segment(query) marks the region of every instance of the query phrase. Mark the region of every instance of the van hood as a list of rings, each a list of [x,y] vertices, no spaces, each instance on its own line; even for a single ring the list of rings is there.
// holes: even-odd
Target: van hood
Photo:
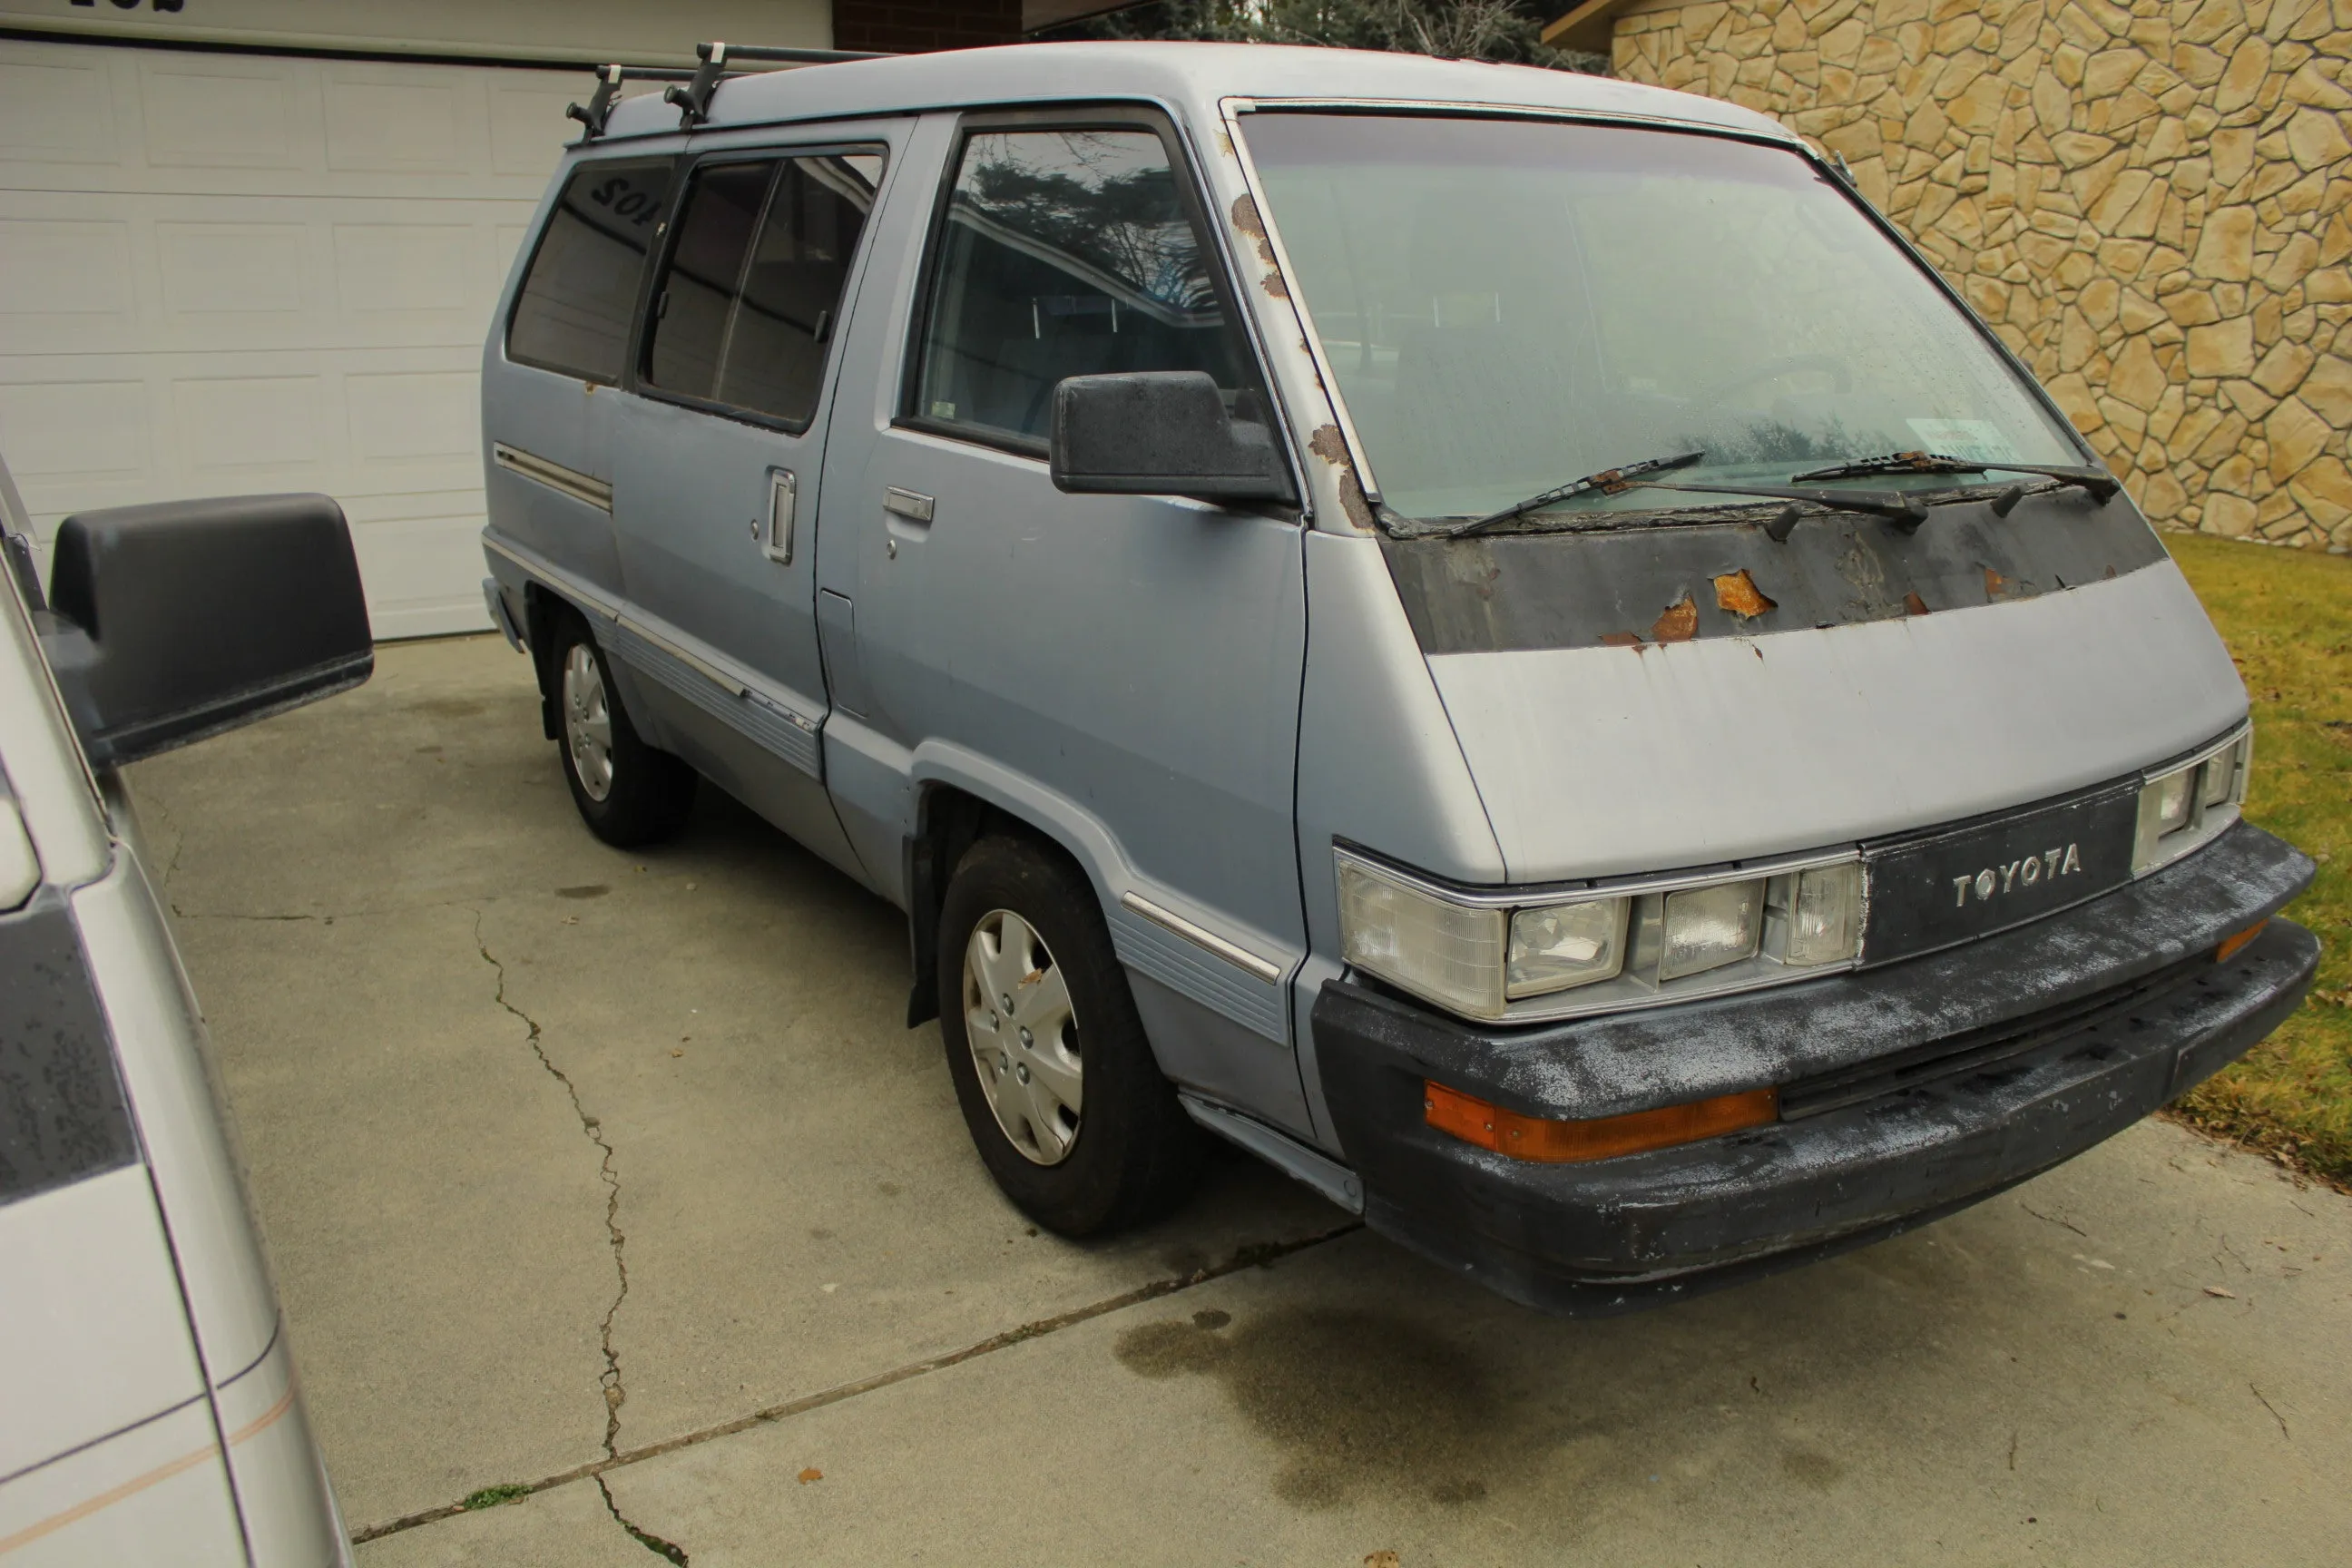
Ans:
[[[2097,784],[2187,751],[2237,723],[2248,700],[2229,655],[2179,569],[2157,548],[2113,576],[2047,574],[2034,597],[2000,598],[2000,574],[1986,567],[1981,603],[1923,613],[1919,599],[1882,617],[1742,635],[1740,618],[1706,617],[1718,635],[1691,635],[1696,607],[1677,602],[1648,629],[1668,640],[1624,633],[1575,646],[1442,651],[1415,614],[1433,675],[1514,882],[1666,870],[1833,846],[2011,807]],[[1391,558],[1411,612],[1415,607],[1407,568]]]

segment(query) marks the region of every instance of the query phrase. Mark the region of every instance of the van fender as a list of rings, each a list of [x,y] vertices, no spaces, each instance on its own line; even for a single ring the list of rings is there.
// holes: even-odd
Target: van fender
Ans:
[[[1120,962],[1286,1049],[1290,1044],[1286,985],[1305,955],[1303,949],[1197,903],[1135,868],[1108,826],[1082,805],[1034,779],[957,743],[934,740],[920,743],[908,754],[904,889],[915,967],[909,1027],[936,1016],[937,917],[952,867],[965,847],[992,829],[988,816],[1035,833],[1070,856],[1092,883]],[[961,797],[980,810],[950,805]]]

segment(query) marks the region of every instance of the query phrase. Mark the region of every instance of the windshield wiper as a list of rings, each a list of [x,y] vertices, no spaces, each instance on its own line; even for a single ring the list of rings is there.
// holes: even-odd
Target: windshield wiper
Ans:
[[[1612,495],[1645,482],[1643,476],[1682,468],[1704,458],[1704,450],[1651,458],[1603,470],[1537,494],[1504,509],[1444,530],[1445,538],[1462,538],[1495,525],[1582,494],[1597,491]]]
[[[2030,473],[2081,487],[2092,494],[2094,500],[2105,503],[2120,489],[2120,483],[2104,468],[2085,466],[2044,465],[1975,460],[1921,451],[1906,451],[1847,462],[1791,476],[1791,483],[1807,483],[1895,473],[1965,473],[2006,472]]]

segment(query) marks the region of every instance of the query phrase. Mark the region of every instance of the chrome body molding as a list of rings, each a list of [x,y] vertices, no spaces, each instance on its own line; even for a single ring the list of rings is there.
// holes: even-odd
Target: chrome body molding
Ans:
[[[500,441],[492,445],[493,460],[500,467],[610,514],[613,509],[613,491],[611,484]]]
[[[1284,966],[1259,956],[1156,904],[1131,890],[1122,894],[1121,905],[1149,921],[1203,948],[1268,984],[1278,983],[1284,973]]]
[[[584,580],[485,530],[483,546],[601,623],[609,651],[635,669],[769,749],[811,777],[823,780],[823,760],[819,738],[824,715],[807,713],[789,694],[707,652],[687,645],[671,628],[652,621]]]
[[[1264,1037],[1287,1048],[1290,1039],[1286,990],[1280,982],[1287,970],[1217,936],[1130,891],[1107,911],[1115,950],[1122,963]]]

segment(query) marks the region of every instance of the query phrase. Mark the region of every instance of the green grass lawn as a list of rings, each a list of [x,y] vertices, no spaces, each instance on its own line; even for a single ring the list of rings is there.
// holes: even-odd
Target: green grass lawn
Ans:
[[[2180,1100],[2174,1110],[2193,1124],[2275,1156],[2352,1191],[2352,558],[2263,547],[2200,535],[2167,534],[2166,542],[2231,649],[2252,699],[2257,737],[2247,817],[2302,847],[2320,863],[2315,883],[2285,914],[2316,931],[2326,947],[2314,993],[2291,1019],[2247,1057]]]

